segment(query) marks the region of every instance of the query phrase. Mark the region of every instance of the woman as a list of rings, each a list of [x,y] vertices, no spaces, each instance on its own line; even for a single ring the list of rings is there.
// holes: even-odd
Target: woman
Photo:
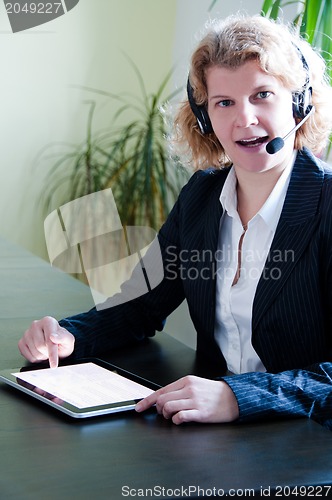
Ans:
[[[157,287],[138,299],[99,311],[94,310],[60,321],[48,317],[33,323],[19,342],[19,350],[30,362],[49,358],[51,366],[56,366],[58,357],[92,355],[151,336],[163,327],[165,318],[186,298],[197,333],[197,357],[203,374],[207,366],[210,378],[187,376],[155,392],[137,404],[137,411],[142,411],[154,404],[159,412],[177,424],[188,421],[215,422],[243,421],[276,416],[307,416],[332,429],[332,169],[312,155],[323,152],[331,129],[331,88],[325,80],[323,61],[308,45],[285,26],[260,17],[233,17],[213,24],[192,55],[188,84],[188,96],[174,121],[178,144],[184,146],[196,171],[182,191],[176,204],[158,236],[163,257],[164,279]],[[123,294],[130,285],[130,281],[123,286]]]

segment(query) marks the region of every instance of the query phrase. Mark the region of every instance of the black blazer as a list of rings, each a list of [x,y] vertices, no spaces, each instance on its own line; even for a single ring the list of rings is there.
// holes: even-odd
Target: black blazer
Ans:
[[[307,150],[298,152],[292,173],[283,209],[265,266],[255,294],[252,319],[252,344],[267,369],[267,373],[246,374],[223,378],[234,390],[240,408],[240,419],[244,420],[274,414],[307,415],[332,427],[332,315],[332,169],[316,158]],[[201,373],[212,377],[223,376],[227,365],[214,339],[217,259],[222,257],[217,251],[218,234],[222,209],[219,199],[221,190],[230,169],[211,170],[197,172],[183,189],[171,213],[158,234],[164,265],[164,278],[158,286],[144,296],[121,305],[99,311],[95,309],[59,322],[76,336],[75,353],[80,356],[96,354],[152,335],[163,328],[165,319],[183,300],[187,300],[191,317],[197,333],[197,356]],[[303,394],[311,394],[304,406],[301,398]],[[325,404],[322,409],[319,402],[323,397]],[[306,385],[311,388],[308,393],[303,389]],[[289,394],[284,402],[281,395]],[[130,284],[123,286],[124,293]],[[285,383],[288,389],[281,389]]]

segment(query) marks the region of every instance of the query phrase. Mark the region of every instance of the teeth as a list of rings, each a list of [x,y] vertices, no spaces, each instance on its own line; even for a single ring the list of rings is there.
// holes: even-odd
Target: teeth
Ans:
[[[255,142],[260,139],[259,137],[255,137],[255,138],[248,139],[244,139],[238,142],[246,143]]]
[[[248,139],[244,139],[237,141],[240,144],[244,146],[255,146],[258,144],[263,143],[266,138],[264,137],[255,137]]]

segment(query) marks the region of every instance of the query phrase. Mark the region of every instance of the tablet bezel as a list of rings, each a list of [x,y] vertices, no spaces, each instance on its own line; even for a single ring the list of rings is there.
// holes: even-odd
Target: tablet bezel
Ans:
[[[44,396],[33,391],[35,387],[29,388],[18,383],[17,378],[12,374],[19,372],[31,370],[49,369],[48,363],[39,363],[18,368],[1,370],[0,373],[0,381],[20,391],[73,418],[77,419],[107,415],[125,411],[133,410],[139,399],[135,400],[120,401],[116,403],[112,403],[103,405],[83,408],[79,408],[65,401],[61,404],[53,401]],[[59,366],[75,365],[85,363],[92,363],[121,375],[150,389],[157,390],[160,386],[146,379],[119,367],[111,363],[102,360],[98,358],[84,358],[76,360],[65,360],[59,363]]]

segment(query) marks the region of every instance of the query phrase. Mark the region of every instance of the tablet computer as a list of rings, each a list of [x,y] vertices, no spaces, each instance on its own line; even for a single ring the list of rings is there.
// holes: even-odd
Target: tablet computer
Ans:
[[[80,360],[62,364],[57,368],[50,368],[40,364],[22,368],[0,371],[0,380],[13,387],[74,418],[83,418],[109,414],[122,411],[133,410],[137,402],[159,388],[159,386],[129,372],[104,361],[94,358]]]

